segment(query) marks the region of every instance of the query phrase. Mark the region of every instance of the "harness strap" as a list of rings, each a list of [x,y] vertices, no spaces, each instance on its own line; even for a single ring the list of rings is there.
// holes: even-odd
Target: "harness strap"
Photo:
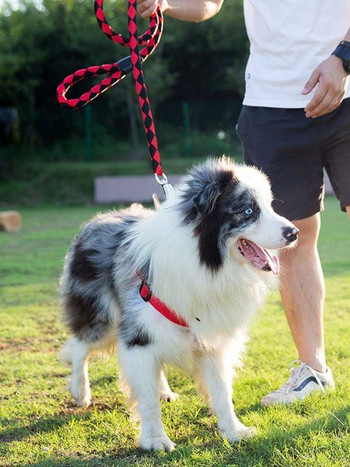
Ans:
[[[149,302],[158,312],[173,323],[185,327],[189,327],[188,323],[180,317],[170,308],[156,297],[155,297],[145,281],[142,282],[140,289],[140,295],[145,302]]]

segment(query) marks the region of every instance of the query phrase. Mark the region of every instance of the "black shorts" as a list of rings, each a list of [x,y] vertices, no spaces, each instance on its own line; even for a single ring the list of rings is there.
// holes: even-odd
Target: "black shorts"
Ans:
[[[291,220],[303,219],[323,210],[324,185],[322,169],[326,169],[335,193],[340,202],[343,211],[350,203],[350,98],[344,100],[340,106],[332,113],[314,119],[306,118],[303,109],[286,109],[259,107],[243,106],[237,126],[237,131],[242,143],[245,162],[250,165],[254,165],[263,170],[270,178],[275,199],[273,205],[274,209],[280,214]]]

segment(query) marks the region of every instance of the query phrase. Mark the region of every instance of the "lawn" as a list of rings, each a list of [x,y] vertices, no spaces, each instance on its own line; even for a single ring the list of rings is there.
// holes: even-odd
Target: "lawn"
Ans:
[[[130,419],[123,396],[119,390],[117,367],[113,356],[96,358],[90,366],[93,405],[85,410],[74,407],[66,387],[69,370],[59,364],[58,353],[61,344],[68,336],[60,321],[58,280],[65,252],[80,224],[102,207],[27,207],[20,210],[23,216],[23,230],[16,235],[0,234],[0,466],[151,466],[155,465],[192,466],[350,466],[350,346],[350,224],[345,214],[340,213],[336,200],[331,197],[326,200],[320,247],[327,287],[325,322],[328,363],[333,371],[337,387],[336,391],[311,397],[304,402],[288,407],[261,408],[259,401],[264,395],[284,382],[288,375],[287,366],[296,356],[281,306],[278,293],[273,294],[254,322],[242,369],[238,371],[234,389],[234,400],[237,414],[244,424],[258,426],[257,435],[250,440],[231,445],[219,437],[214,418],[210,414],[202,397],[197,395],[192,379],[175,369],[168,371],[171,387],[182,396],[172,404],[162,403],[162,411],[167,433],[178,446],[174,452],[145,453],[135,448],[134,440],[138,427]]]

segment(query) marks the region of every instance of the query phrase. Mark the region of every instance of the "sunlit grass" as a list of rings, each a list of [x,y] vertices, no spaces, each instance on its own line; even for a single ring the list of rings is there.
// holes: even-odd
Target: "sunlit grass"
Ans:
[[[340,213],[336,201],[329,197],[323,220],[320,248],[327,286],[325,326],[328,362],[334,373],[337,390],[324,396],[316,395],[301,403],[288,407],[261,408],[260,400],[266,393],[282,384],[288,376],[288,364],[297,356],[285,320],[278,293],[273,294],[253,324],[243,368],[239,370],[234,385],[234,400],[237,414],[244,424],[258,426],[256,438],[231,445],[219,437],[216,424],[201,396],[197,395],[192,379],[176,369],[169,369],[169,380],[172,388],[182,396],[172,404],[162,403],[162,411],[167,433],[178,446],[173,453],[144,453],[134,447],[137,424],[131,420],[123,396],[118,387],[117,365],[114,356],[95,359],[91,365],[92,406],[86,410],[75,408],[66,387],[69,370],[61,366],[58,357],[60,345],[68,336],[61,323],[57,287],[65,252],[81,223],[100,209],[95,207],[73,208],[54,208],[48,207],[19,209],[23,216],[23,230],[15,235],[1,233],[0,241],[0,466],[93,466],[97,465],[136,466],[170,465],[178,466],[345,466],[350,464],[350,386],[348,374],[350,366],[350,225],[345,215]]]

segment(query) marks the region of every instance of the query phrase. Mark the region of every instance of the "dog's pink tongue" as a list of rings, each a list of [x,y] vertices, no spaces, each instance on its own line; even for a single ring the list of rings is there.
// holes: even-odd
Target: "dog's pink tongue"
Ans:
[[[273,273],[274,274],[278,274],[279,270],[279,263],[278,258],[274,255],[270,255],[265,250],[265,257],[263,258],[257,256],[252,259],[252,262],[254,266],[260,269],[269,271],[270,269]]]
[[[278,257],[265,250],[265,254],[267,259],[268,264],[273,274],[277,275],[279,272],[279,261]]]
[[[256,244],[248,240],[245,240],[245,243],[249,246],[240,251],[244,254],[244,256],[251,261],[254,266],[260,269],[267,271],[272,271],[276,276],[279,272],[279,261],[277,256],[270,253],[269,251],[262,248]]]

